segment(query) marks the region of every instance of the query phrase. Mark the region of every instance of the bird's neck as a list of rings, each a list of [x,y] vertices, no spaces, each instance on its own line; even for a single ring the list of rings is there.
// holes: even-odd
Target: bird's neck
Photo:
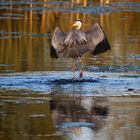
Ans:
[[[80,30],[81,27],[76,27],[76,30]]]
[[[76,28],[76,30],[80,30],[80,28]]]
[[[77,30],[80,30],[82,25],[80,22],[76,27]]]

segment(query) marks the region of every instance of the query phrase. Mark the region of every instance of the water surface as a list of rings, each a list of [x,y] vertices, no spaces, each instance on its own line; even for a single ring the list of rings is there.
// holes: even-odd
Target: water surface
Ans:
[[[107,140],[139,140],[140,136],[140,86],[140,30],[139,26],[140,20],[140,4],[139,0],[127,0],[123,1],[113,0],[62,0],[57,1],[53,0],[2,0],[0,3],[0,139],[5,140],[13,140],[17,139],[26,140],[79,140],[98,140],[102,139]],[[83,20],[82,30],[88,30],[93,23],[98,22],[103,28],[107,36],[111,46],[111,50],[103,54],[97,56],[93,56],[88,52],[82,57],[84,64],[84,79],[73,81],[71,72],[72,60],[63,58],[53,59],[50,56],[51,38],[56,25],[63,31],[68,32],[72,30],[72,23],[77,17]]]
[[[138,140],[140,136],[140,101],[139,97],[84,97],[79,94],[67,95],[63,96],[59,95],[55,96],[53,94],[50,98],[47,96],[35,94],[31,94],[27,95],[26,91],[22,91],[11,97],[10,94],[16,94],[11,91],[4,96],[6,94],[4,92],[0,92],[1,93],[0,112],[0,138],[5,140],[12,139],[10,140],[19,139],[30,139],[43,140],[47,139],[52,140],[82,140],[86,139],[89,140],[96,139],[113,140],[111,139],[120,140],[120,139],[127,140]]]

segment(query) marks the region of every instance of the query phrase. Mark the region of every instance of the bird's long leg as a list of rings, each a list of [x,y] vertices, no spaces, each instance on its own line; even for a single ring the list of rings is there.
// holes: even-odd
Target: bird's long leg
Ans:
[[[73,60],[72,68],[73,74],[73,79],[77,78],[76,77],[75,73],[76,69],[76,63],[74,58]]]
[[[81,57],[79,57],[80,68],[80,72],[79,77],[82,78],[83,76],[83,63]]]

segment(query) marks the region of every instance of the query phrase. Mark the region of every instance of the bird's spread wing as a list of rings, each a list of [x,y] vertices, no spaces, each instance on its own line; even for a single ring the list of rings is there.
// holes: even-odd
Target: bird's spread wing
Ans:
[[[51,53],[50,51],[51,57],[58,58],[58,54],[62,52],[63,52],[63,50],[65,46],[64,45],[64,41],[67,35],[67,34],[62,32],[58,27],[56,27],[53,34],[51,44],[52,44],[51,49]]]
[[[102,29],[102,27],[97,23],[95,23],[91,28],[91,29],[85,32],[86,38],[87,38],[88,46],[89,50],[91,51],[93,55],[96,55],[103,52],[108,51],[106,50],[110,49],[110,45],[104,32]]]
[[[85,52],[90,51],[93,55],[97,55],[98,54],[106,51],[111,48],[105,34],[101,27],[98,23],[95,23],[91,28],[91,29],[85,32],[83,32],[79,30],[75,30],[68,33],[64,33],[57,27],[55,28],[54,33],[52,38],[51,57],[56,58],[58,58],[59,54],[61,54],[65,57],[69,57],[74,58],[81,57]]]
[[[74,30],[68,33],[63,33],[57,26],[54,31],[54,33],[52,39],[52,46],[50,52],[51,57],[54,58],[58,58],[60,54],[63,54],[61,55],[65,57],[76,58],[82,56],[85,52],[89,50],[87,46],[87,40],[85,35],[86,34],[79,30]]]

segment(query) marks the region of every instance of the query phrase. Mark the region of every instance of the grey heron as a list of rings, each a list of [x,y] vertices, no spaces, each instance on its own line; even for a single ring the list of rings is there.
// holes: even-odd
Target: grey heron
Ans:
[[[110,45],[106,36],[101,26],[97,23],[93,24],[89,30],[85,31],[81,31],[82,21],[79,19],[78,18],[72,26],[75,27],[74,30],[71,31],[67,33],[63,32],[57,27],[55,29],[52,38],[51,42],[52,46],[51,51],[51,57],[53,58],[57,58],[60,56],[76,59],[78,58],[81,65],[82,65],[81,56],[84,54],[88,51],[90,51],[92,55],[96,55],[104,52],[110,49],[111,49]],[[81,66],[79,77],[83,77],[83,73],[82,68]],[[73,70],[75,70],[75,64],[74,62]]]

